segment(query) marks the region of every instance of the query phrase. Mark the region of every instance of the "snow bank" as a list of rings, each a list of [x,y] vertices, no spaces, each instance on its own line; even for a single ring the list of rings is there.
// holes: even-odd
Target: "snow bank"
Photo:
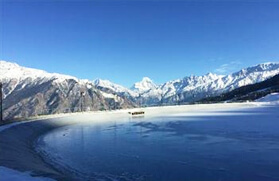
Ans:
[[[267,102],[271,104],[279,104],[279,93],[272,93],[266,96],[256,100],[256,102]]]
[[[54,180],[49,178],[43,177],[32,177],[30,172],[20,172],[15,170],[0,166],[0,173],[1,181],[56,181]]]

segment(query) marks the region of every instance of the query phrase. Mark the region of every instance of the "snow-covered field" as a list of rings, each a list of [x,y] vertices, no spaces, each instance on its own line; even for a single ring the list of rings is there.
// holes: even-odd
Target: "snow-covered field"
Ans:
[[[273,93],[271,94],[270,94],[264,97],[257,100],[257,102],[262,102],[268,104],[279,104],[279,93]]]
[[[231,122],[235,118],[243,119],[243,121],[247,118],[258,123],[264,121],[263,118],[272,119],[277,120],[279,113],[268,111],[276,108],[277,110],[278,104],[273,104],[279,101],[278,94],[272,94],[255,102],[247,103],[240,103],[201,105],[170,106],[168,107],[154,107],[128,110],[124,110],[105,112],[94,112],[70,114],[61,115],[47,119],[44,122],[54,122],[60,129],[64,128],[60,126],[71,124],[78,125],[87,125],[91,124],[96,125],[108,125],[112,123],[121,125],[128,122],[133,123],[132,128],[134,128],[134,122],[138,123],[142,121],[146,121],[153,120],[152,124],[156,124],[156,121],[169,121],[174,118],[179,121],[184,120],[191,122],[196,121],[202,121],[206,120],[210,121],[215,119],[224,118]],[[27,168],[18,168],[17,166],[10,164],[7,160],[15,158],[6,158],[3,155],[0,159],[0,169],[1,181],[20,180],[52,180],[44,177],[31,177],[32,173],[36,173],[36,167],[32,170],[28,170],[28,168],[34,168],[26,163],[25,164],[19,163]],[[0,127],[0,134],[6,134],[11,130],[16,129],[20,126],[43,122],[43,120],[38,119],[34,121],[16,123]],[[142,110],[146,112],[144,118],[133,119],[128,113],[130,111],[137,111]],[[57,138],[59,137],[52,137],[50,132],[48,138],[55,138],[56,140],[55,144],[60,143],[63,142],[63,139],[72,138],[65,136],[61,137],[61,142]],[[139,124],[138,127],[143,127],[146,131],[150,131],[151,129],[148,125],[144,125]],[[58,155],[61,157],[65,156],[65,159],[62,164],[73,162],[67,159],[67,155]],[[7,148],[1,148],[1,144],[0,147],[0,155],[7,153],[2,151]],[[0,136],[0,144],[4,143],[3,137]],[[20,130],[22,135],[29,130]],[[109,175],[110,179],[119,178]],[[39,131],[37,134],[37,139],[41,136]],[[53,147],[50,147],[48,151],[53,151]],[[30,156],[30,164],[32,164],[32,156]],[[15,148],[7,147],[11,149],[23,149],[21,148]],[[244,130],[244,128],[240,128],[240,132]],[[105,178],[105,176],[101,174],[101,178]],[[25,171],[19,172],[17,169]],[[49,153],[51,158],[54,156]],[[265,180],[273,180],[271,179],[262,179]],[[57,133],[52,135],[57,136]],[[14,163],[15,165],[17,160],[16,159]],[[129,180],[128,175],[126,180]],[[264,122],[260,123],[264,125]],[[55,128],[51,128],[52,131]],[[173,133],[171,131],[167,133]],[[74,167],[76,165],[70,165]],[[18,154],[19,152],[14,152]]]

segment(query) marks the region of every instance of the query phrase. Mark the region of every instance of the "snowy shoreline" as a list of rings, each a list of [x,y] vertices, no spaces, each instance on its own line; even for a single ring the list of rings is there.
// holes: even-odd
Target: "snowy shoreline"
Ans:
[[[54,179],[58,181],[61,180],[75,180],[63,174],[44,161],[44,159],[35,151],[34,145],[39,137],[57,128],[73,124],[77,124],[90,121],[98,122],[102,122],[115,119],[122,119],[131,117],[128,113],[131,109],[129,110],[123,110],[104,112],[94,112],[60,115],[55,117],[34,120],[6,125],[0,127],[0,166],[4,168],[5,167],[22,172],[30,172],[32,176],[46,177]],[[267,104],[261,103],[229,103],[225,104],[210,104],[210,106],[205,104],[199,105],[170,106],[162,107],[135,108],[131,110],[144,110],[146,114],[146,118],[164,115],[178,115],[185,114],[189,116],[206,114],[207,115],[213,112],[223,111],[223,112],[232,110],[252,108],[258,107]]]

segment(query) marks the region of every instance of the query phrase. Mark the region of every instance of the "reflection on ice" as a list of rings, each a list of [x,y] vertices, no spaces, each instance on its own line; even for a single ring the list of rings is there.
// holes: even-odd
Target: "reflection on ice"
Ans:
[[[279,136],[278,107],[240,107],[236,106],[228,107],[219,105],[211,108],[199,106],[180,108],[176,111],[172,108],[156,112],[155,108],[146,110],[146,116],[136,119],[132,119],[124,114],[117,116],[110,114],[110,118],[98,117],[99,121],[94,118],[88,118],[88,115],[82,115],[85,121],[81,124],[74,125],[61,128],[41,137],[38,143],[40,152],[59,169],[81,180],[87,179],[104,180],[145,180],[150,181],[163,180],[255,180],[279,180],[279,156]]]

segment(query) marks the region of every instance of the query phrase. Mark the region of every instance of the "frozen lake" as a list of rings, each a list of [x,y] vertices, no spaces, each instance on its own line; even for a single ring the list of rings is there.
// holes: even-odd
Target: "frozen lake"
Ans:
[[[205,106],[186,111],[181,110],[177,111],[163,112],[152,115],[152,109],[148,110],[145,117],[134,118],[127,116],[114,117],[105,121],[89,121],[91,117],[83,116],[88,120],[81,123],[56,129],[40,137],[38,141],[38,149],[48,162],[66,174],[70,175],[78,180],[110,180],[133,181],[137,180],[156,181],[168,181],[173,180],[177,181],[194,180],[205,181],[209,180],[214,181],[238,181],[242,180],[265,181],[279,180],[279,115],[278,106],[263,107],[233,108],[225,109],[220,106],[209,111]]]

